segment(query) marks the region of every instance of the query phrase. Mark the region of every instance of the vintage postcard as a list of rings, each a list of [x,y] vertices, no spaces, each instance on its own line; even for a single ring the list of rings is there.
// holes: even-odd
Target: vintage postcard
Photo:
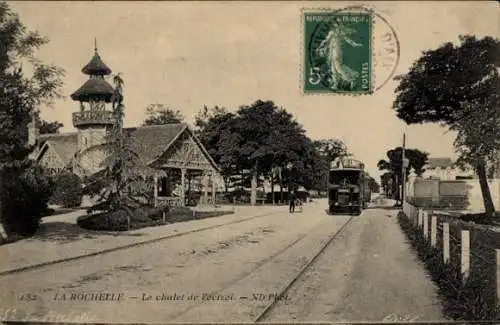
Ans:
[[[187,323],[350,323],[500,321],[500,7],[496,1],[354,1],[0,1],[0,323],[172,324]]]

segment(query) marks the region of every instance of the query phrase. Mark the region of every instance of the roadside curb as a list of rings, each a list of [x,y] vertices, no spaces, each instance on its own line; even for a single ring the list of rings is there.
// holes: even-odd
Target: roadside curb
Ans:
[[[0,276],[4,276],[21,272],[40,268],[60,263],[101,255],[125,249],[131,248],[156,242],[189,234],[203,231],[215,228],[239,223],[252,220],[257,218],[275,214],[282,212],[283,211],[275,211],[257,215],[226,223],[218,224],[199,228],[179,233],[172,234],[160,237],[124,245],[106,249],[100,251],[64,258],[26,266],[0,271]]]

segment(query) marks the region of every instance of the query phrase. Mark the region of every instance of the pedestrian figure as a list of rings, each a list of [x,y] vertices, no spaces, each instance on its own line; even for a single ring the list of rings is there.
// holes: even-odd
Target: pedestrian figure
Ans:
[[[290,204],[289,208],[289,212],[292,213],[294,212],[295,208],[295,203],[296,197],[295,192],[293,189],[291,192],[290,190],[289,204]]]

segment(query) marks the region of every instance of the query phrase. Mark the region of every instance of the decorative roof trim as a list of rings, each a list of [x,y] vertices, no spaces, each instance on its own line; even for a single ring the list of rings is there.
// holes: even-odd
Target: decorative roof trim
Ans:
[[[186,127],[188,131],[191,135],[194,140],[202,151],[206,156],[206,157],[212,165],[217,172],[220,172],[220,168],[219,167],[215,162],[204,146],[194,133],[189,127],[190,126],[186,126]]]
[[[158,160],[179,138],[183,133],[187,131],[192,138],[193,138],[195,142],[202,151],[205,156],[214,169],[218,172],[220,172],[219,168],[206,149],[192,131],[186,123],[182,123],[183,127],[178,133],[167,145],[160,154],[159,154],[153,159],[149,162],[147,164],[148,166],[152,164]]]
[[[158,160],[178,139],[183,132],[184,132],[187,127],[187,124],[183,123],[182,122],[183,127],[178,133],[166,146],[162,151],[160,154],[159,154],[149,162],[147,162],[147,164],[148,166],[152,164]]]

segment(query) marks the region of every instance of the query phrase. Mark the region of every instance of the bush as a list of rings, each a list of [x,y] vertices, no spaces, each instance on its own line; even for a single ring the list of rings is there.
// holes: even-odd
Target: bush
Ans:
[[[56,185],[54,192],[49,202],[51,204],[60,205],[66,208],[72,208],[77,207],[81,205],[83,195],[82,190],[82,186],[81,179],[76,175],[70,172],[66,172],[59,176]]]
[[[20,175],[4,175],[3,179],[2,204],[2,223],[9,237],[14,236],[31,236],[37,231],[42,217],[48,214],[49,211],[47,205],[53,190],[54,184],[53,178],[40,167],[32,167]]]
[[[439,293],[443,301],[443,310],[446,316],[455,320],[493,320],[497,318],[497,310],[495,304],[495,282],[494,275],[495,267],[492,262],[494,258],[491,247],[481,247],[480,242],[485,240],[479,239],[485,234],[477,229],[469,229],[471,233],[471,254],[471,266],[470,275],[466,282],[462,281],[460,265],[460,249],[459,244],[456,240],[459,236],[460,230],[468,227],[464,224],[455,221],[445,220],[450,222],[450,262],[445,264],[442,258],[442,249],[432,247],[424,237],[423,232],[412,223],[401,211],[397,217],[401,227],[416,250],[420,258],[424,263],[432,278],[439,288]],[[483,252],[483,256],[477,256],[478,252]]]
[[[87,215],[78,218],[77,223],[80,227],[91,230],[110,231],[124,231],[160,225],[163,225],[163,212],[166,212],[166,222],[171,223],[182,222],[191,220],[215,217],[234,213],[231,211],[198,211],[194,214],[190,208],[186,207],[180,207],[170,210],[167,208],[157,208],[149,206],[143,206],[139,208],[131,210],[120,210],[112,212],[107,212]],[[127,217],[130,217],[130,228],[127,228]]]
[[[142,206],[142,207],[132,210],[121,209],[116,211],[91,214],[84,216],[78,218],[77,223],[80,227],[91,230],[121,231],[125,231],[135,229],[162,224],[163,212],[167,212],[167,209],[157,208],[149,206]],[[130,228],[128,228],[128,218],[130,218]]]

